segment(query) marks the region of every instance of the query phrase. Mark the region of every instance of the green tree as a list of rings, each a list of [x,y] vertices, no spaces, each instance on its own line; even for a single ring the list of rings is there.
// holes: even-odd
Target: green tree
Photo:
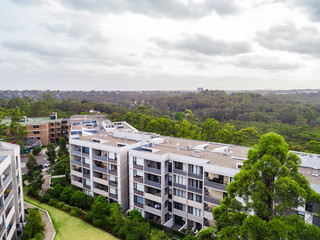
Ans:
[[[66,139],[63,137],[62,136],[59,140],[58,145],[59,145],[58,156],[59,157],[69,156],[69,152],[66,145]]]
[[[210,227],[209,226],[208,228],[201,230],[198,235],[197,239],[202,240],[211,240],[215,239],[214,236],[214,229]]]
[[[221,205],[213,210],[213,216],[216,221],[216,228],[219,239],[269,239],[265,236],[270,236],[271,226],[282,226],[277,230],[285,232],[278,237],[271,239],[282,239],[290,233],[292,224],[288,221],[292,218],[286,218],[288,212],[292,209],[300,206],[304,206],[306,201],[319,201],[319,195],[312,190],[307,179],[302,174],[298,172],[298,167],[301,161],[295,154],[289,152],[287,145],[282,137],[274,133],[268,133],[261,137],[258,146],[249,150],[247,159],[244,163],[241,171],[234,177],[234,181],[229,184],[227,188],[229,196],[222,200]],[[253,211],[254,215],[250,217],[246,212]],[[301,223],[300,229],[306,228],[305,223]],[[315,235],[320,238],[320,231]],[[242,198],[241,202],[236,199]],[[296,229],[297,233],[301,230]],[[274,232],[273,236],[277,236]]]
[[[203,140],[210,141],[216,141],[217,137],[216,135],[217,133],[221,128],[219,122],[212,118],[208,119],[203,123],[201,133],[201,137]]]
[[[55,145],[53,143],[49,142],[47,146],[47,151],[44,153],[47,155],[47,159],[50,163],[50,164],[52,167],[55,163],[56,156]]]
[[[27,217],[27,222],[25,226],[24,225],[23,236],[22,240],[37,239],[43,239],[44,235],[44,231],[45,227],[42,221],[41,215],[39,210],[35,208],[30,208]]]
[[[73,192],[72,188],[67,186],[68,187],[64,187],[64,188],[60,195],[60,200],[68,204],[70,203],[70,199],[74,191]]]

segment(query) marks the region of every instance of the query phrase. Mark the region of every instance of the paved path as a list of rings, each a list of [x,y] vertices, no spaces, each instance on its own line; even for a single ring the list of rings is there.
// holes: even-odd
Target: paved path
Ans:
[[[25,209],[26,208],[38,208],[40,211],[43,223],[45,224],[45,235],[44,240],[53,240],[54,236],[55,236],[56,232],[55,230],[52,222],[49,215],[48,216],[47,212],[42,209],[32,205],[26,202],[24,202]]]
[[[43,169],[42,171],[44,182],[42,186],[42,189],[40,195],[43,195],[50,187],[50,176],[47,172],[47,169]]]

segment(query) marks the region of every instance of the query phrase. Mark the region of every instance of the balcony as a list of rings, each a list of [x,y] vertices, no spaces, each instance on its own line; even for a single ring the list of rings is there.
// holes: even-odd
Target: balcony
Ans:
[[[151,206],[145,205],[144,206],[144,210],[148,212],[156,215],[160,215],[160,216],[162,215],[162,211],[161,210]]]
[[[134,201],[134,206],[138,207],[143,209],[143,204],[135,202]]]
[[[204,182],[204,186],[220,190],[222,191],[226,191],[227,185],[226,185],[212,181],[206,180]]]
[[[4,189],[7,188],[7,187],[12,179],[12,174],[11,173],[6,176],[5,177],[3,181],[3,187]]]
[[[197,193],[202,194],[202,188],[192,187],[194,186],[188,186],[188,191],[191,191]]]
[[[90,164],[84,163],[83,161],[83,167],[90,169]]]
[[[138,190],[134,189],[134,193],[138,195],[143,196],[145,194],[143,192]]]
[[[12,190],[7,190],[4,192],[10,191],[6,196],[6,193],[4,193],[4,204],[6,208],[10,202],[12,198],[14,193],[13,192]]]
[[[187,212],[184,211],[176,208],[173,208],[172,210],[173,214],[178,215],[176,216],[180,216],[186,218],[187,216]]]
[[[118,186],[118,182],[114,181],[109,181],[109,185],[117,188]]]
[[[83,186],[82,182],[74,180],[72,180],[71,183],[73,185],[80,188],[83,188]]]
[[[78,166],[82,167],[81,166],[81,162],[76,160],[70,160],[71,164]]]
[[[11,223],[7,226],[11,226],[7,228],[7,239],[13,239],[13,236],[15,232],[16,228],[16,223],[15,221]]]
[[[96,166],[93,166],[93,170],[98,171],[104,173],[108,173],[108,170],[105,168],[100,167]]]
[[[94,192],[100,195],[105,196],[106,196],[107,198],[108,194],[107,188],[103,189],[105,188],[100,188],[94,187],[93,190]]]
[[[186,190],[186,185],[181,184],[174,182],[173,181],[173,186],[179,188]]]
[[[197,174],[192,172],[188,172],[188,176],[194,178],[196,178],[202,180],[203,179],[203,175],[201,174]]]
[[[174,167],[173,172],[174,173],[179,175],[183,175],[186,176],[187,175],[186,171],[181,170],[179,169],[175,169]]]
[[[141,176],[135,176],[134,175],[133,180],[140,183],[143,183],[143,177]]]
[[[109,157],[108,162],[110,163],[117,164],[117,159],[110,159]]]
[[[143,166],[139,165],[133,164],[133,168],[139,170],[143,170]]]
[[[144,171],[152,173],[159,175],[161,175],[161,169],[159,169],[148,167],[145,166],[144,169]]]
[[[107,185],[108,185],[108,178],[106,177],[97,177],[93,176],[93,181],[100,184]]]
[[[4,207],[2,202],[2,206],[0,208],[0,217],[4,211]]]
[[[83,188],[91,190],[91,186],[84,184],[83,183]]]
[[[83,177],[87,179],[90,179],[90,174],[87,174],[83,173]]]
[[[5,227],[4,224],[5,226],[4,221],[0,226],[0,235],[1,237],[4,233],[5,231]],[[3,239],[4,239],[4,238],[3,237]]]
[[[210,196],[207,194],[204,196],[204,201],[207,202],[217,205],[220,205],[221,200]]]
[[[81,156],[81,151],[77,150],[70,150],[70,153],[76,155]]]
[[[118,195],[117,195],[110,193],[109,192],[109,197],[113,198],[114,199],[118,200]]]
[[[73,169],[71,169],[71,174],[75,176],[83,178],[82,177],[82,173],[81,169],[80,171]]]
[[[109,170],[109,174],[117,176],[117,170]]]
[[[82,156],[87,157],[89,157],[89,153],[82,152]]]
[[[93,159],[105,162],[108,162],[107,157],[100,156],[93,154],[92,153],[92,157]]]
[[[144,180],[144,183],[151,186],[158,188],[161,188],[161,183],[148,180]]]

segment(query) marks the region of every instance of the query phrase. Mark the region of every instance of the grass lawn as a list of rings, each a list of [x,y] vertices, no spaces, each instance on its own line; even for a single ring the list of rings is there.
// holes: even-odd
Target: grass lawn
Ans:
[[[101,230],[90,225],[85,222],[62,211],[50,206],[46,204],[40,203],[40,202],[25,195],[24,200],[29,203],[48,211],[53,222],[56,232],[55,240],[101,240],[114,240],[119,239]]]

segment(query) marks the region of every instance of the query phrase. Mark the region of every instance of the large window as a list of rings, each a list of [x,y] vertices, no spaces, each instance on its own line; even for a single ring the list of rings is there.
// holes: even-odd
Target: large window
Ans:
[[[137,190],[143,192],[144,190],[144,186],[145,185],[141,184],[134,182],[133,184],[134,190]]]
[[[174,165],[175,169],[183,170],[183,163],[179,162],[174,162]]]
[[[188,193],[188,199],[196,202],[202,203],[202,196],[197,194],[192,193]]]
[[[186,178],[182,176],[174,175],[174,182],[179,184],[186,185]]]
[[[134,196],[134,202],[141,204],[143,204],[143,198],[139,196],[135,195]]]
[[[188,183],[190,187],[191,186],[197,188],[202,189],[202,181],[195,180],[193,179],[189,179]]]
[[[174,189],[174,195],[179,197],[184,198],[186,197],[186,192],[182,190],[178,189]]]
[[[191,165],[190,163],[189,168],[189,172],[192,172],[196,174],[202,175],[203,171],[203,167],[195,165]]]
[[[201,217],[201,210],[197,208],[193,207],[190,207],[189,205],[188,209],[188,213],[189,213],[196,216]]]
[[[110,187],[109,190],[110,193],[114,195],[118,195],[118,190],[114,188]]]
[[[177,202],[174,202],[174,208],[182,211],[185,211],[186,207],[186,206],[187,205],[183,204]]]

